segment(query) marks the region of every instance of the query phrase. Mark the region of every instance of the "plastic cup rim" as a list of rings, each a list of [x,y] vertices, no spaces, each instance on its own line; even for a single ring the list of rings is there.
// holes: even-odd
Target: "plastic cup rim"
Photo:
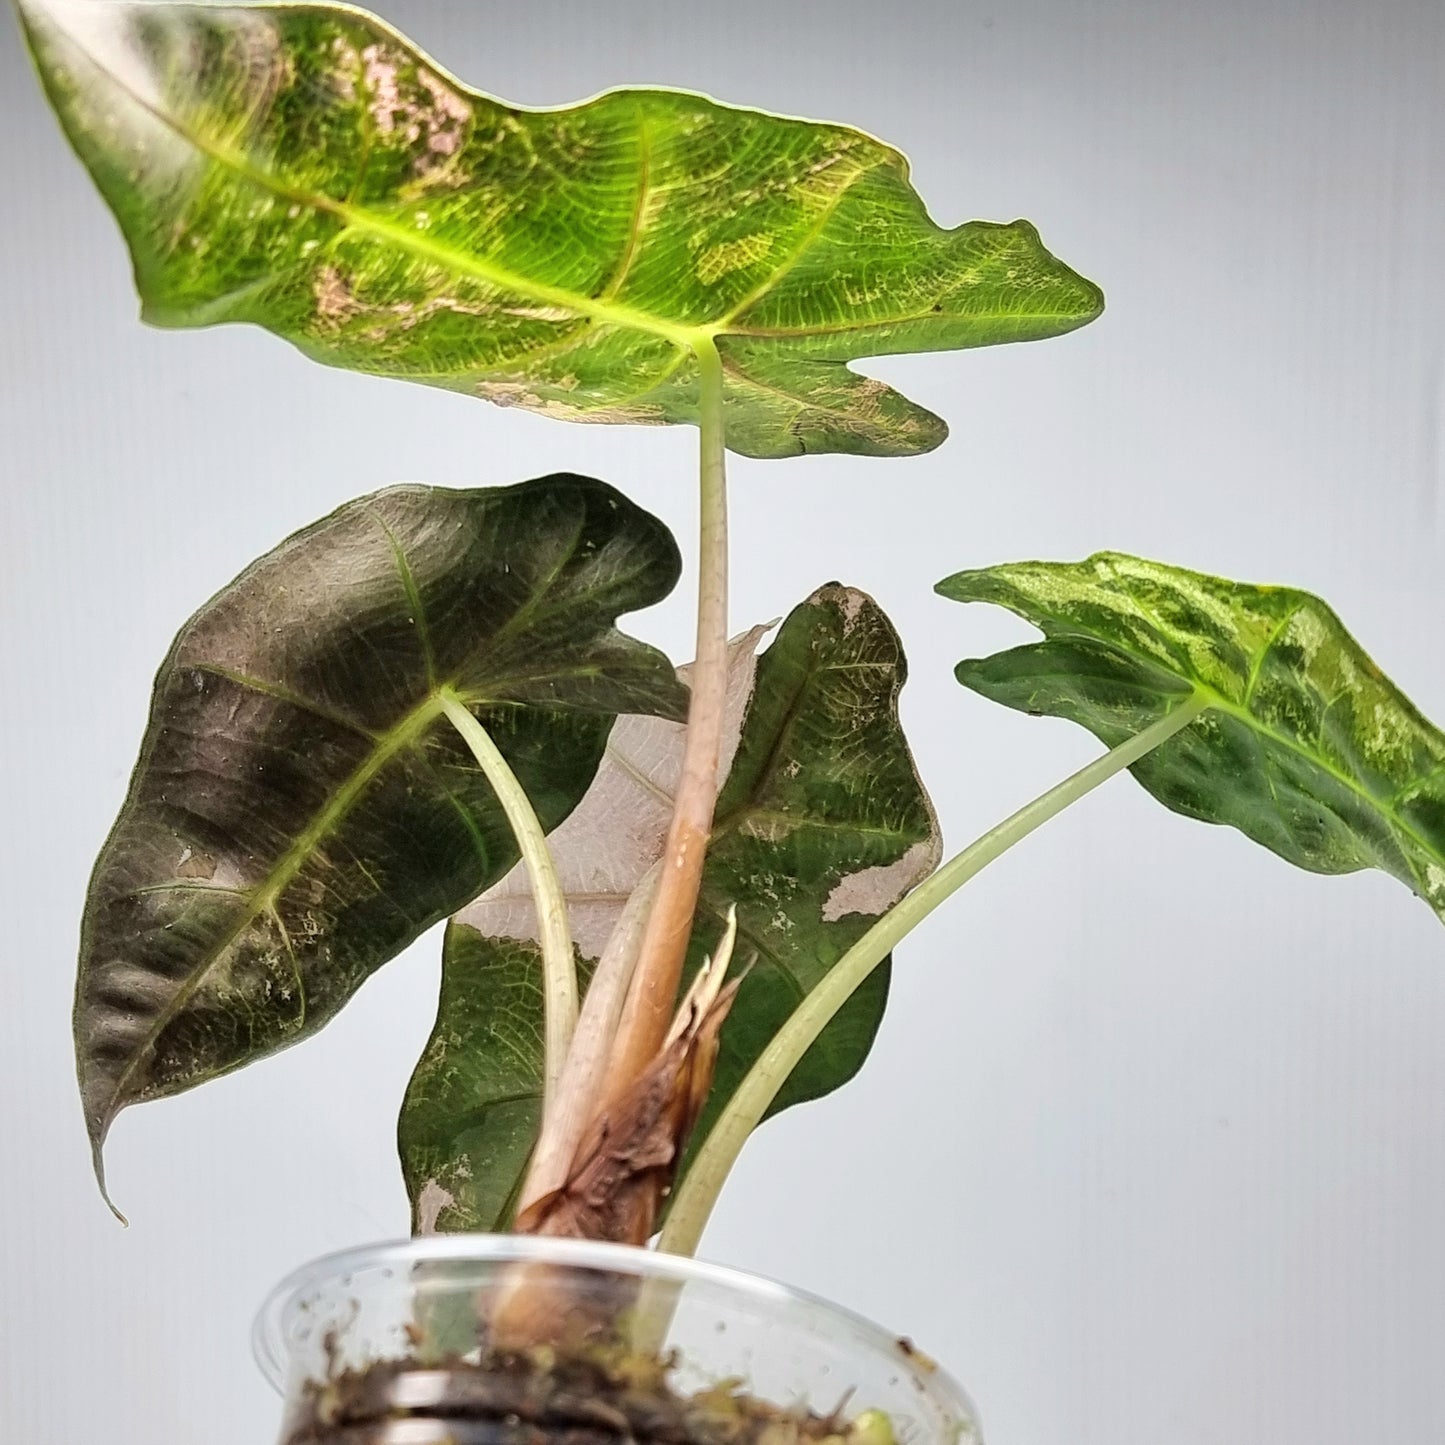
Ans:
[[[288,1374],[289,1338],[300,1296],[326,1282],[363,1270],[392,1267],[399,1271],[420,1264],[474,1259],[486,1263],[537,1262],[610,1271],[682,1283],[703,1283],[738,1293],[775,1307],[792,1306],[817,1311],[852,1332],[863,1345],[891,1356],[942,1404],[955,1403],[969,1420],[977,1418],[970,1398],[945,1370],[919,1357],[908,1341],[854,1312],[812,1292],[737,1268],[622,1244],[531,1236],[451,1234],[390,1241],[328,1253],[291,1272],[271,1291],[256,1318],[252,1334],[253,1353],[264,1376],[280,1395],[285,1393]]]

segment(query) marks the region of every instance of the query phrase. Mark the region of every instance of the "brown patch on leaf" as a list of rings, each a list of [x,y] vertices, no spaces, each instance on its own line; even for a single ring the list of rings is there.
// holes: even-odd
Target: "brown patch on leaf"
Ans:
[[[186,846],[176,868],[176,877],[188,880],[212,880],[217,872],[217,860],[213,855],[201,849]]]
[[[486,300],[466,300],[450,294],[437,294],[424,301],[405,300],[381,305],[367,303],[357,297],[351,281],[334,265],[325,265],[318,271],[313,282],[313,291],[316,301],[316,325],[323,330],[334,331],[359,318],[376,322],[360,333],[361,339],[375,346],[396,336],[403,336],[442,313],[488,318],[499,311],[497,304]]]
[[[416,1234],[423,1237],[437,1232],[439,1218],[443,1210],[453,1207],[456,1201],[454,1195],[434,1179],[426,1181],[416,1204]]]
[[[526,381],[482,380],[475,384],[475,391],[478,396],[501,407],[519,405],[527,409],[538,409],[544,405],[542,398],[534,392]]]
[[[601,406],[590,407],[556,395],[544,396],[530,382],[500,379],[484,379],[474,384],[475,394],[501,407],[515,406],[555,419],[585,423],[656,424],[665,420],[659,408],[648,404],[609,407]],[[575,389],[578,381],[573,377],[567,390]],[[539,314],[535,309],[531,314],[535,316]]]
[[[821,916],[825,922],[833,922],[848,915],[880,916],[937,868],[941,853],[940,841],[936,830],[929,838],[916,843],[895,862],[861,869],[840,879],[824,903]]]
[[[280,32],[274,20],[263,15],[243,12],[232,21],[230,61],[242,70],[245,101],[252,116],[262,116],[269,112],[282,88],[294,78],[294,61],[284,48]]]
[[[412,59],[402,51],[375,42],[362,50],[363,80],[369,96],[368,108],[378,134],[389,141],[398,137],[417,151],[413,167],[419,178],[431,179],[435,172],[444,171],[462,148],[474,109],[450,84],[423,66],[412,67]]]
[[[313,286],[317,309],[316,313],[318,322],[332,328],[339,327],[365,309],[356,299],[347,280],[335,266],[325,266],[317,274]]]

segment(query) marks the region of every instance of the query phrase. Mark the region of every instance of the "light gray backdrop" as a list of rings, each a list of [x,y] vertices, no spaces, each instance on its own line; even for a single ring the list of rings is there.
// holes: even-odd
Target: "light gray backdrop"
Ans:
[[[1056,343],[870,365],[953,422],[953,440],[924,460],[734,462],[737,625],[777,615],[829,577],[869,588],[899,624],[912,652],[905,720],[955,846],[1093,754],[1081,732],[995,710],[953,684],[953,661],[1023,636],[1018,625],[933,598],[930,582],[962,566],[1111,547],[1324,593],[1425,711],[1445,719],[1442,434],[1445,11],[1433,0],[1358,3],[862,0],[488,4],[390,0],[386,13],[473,83],[524,103],[563,103],[627,81],[697,87],[729,101],[854,122],[903,147],[939,220],[1027,218],[1110,298],[1101,322]],[[1174,818],[1123,778],[1004,861],[900,951],[892,1010],[866,1075],[836,1096],[767,1127],[748,1149],[704,1252],[821,1291],[912,1335],[958,1373],[981,1402],[992,1445],[1342,1445],[1438,1441],[1445,1412],[1445,933],[1425,908],[1383,875],[1316,880],[1226,832]],[[437,976],[435,935],[383,972],[319,1040],[192,1096],[125,1115],[111,1140],[111,1184],[135,1226],[123,1233],[95,1197],[72,1079],[67,1031],[74,939],[89,864],[124,791],[155,666],[182,618],[260,551],[352,495],[402,478],[478,486],[566,468],[607,477],[691,535],[694,432],[568,426],[439,393],[318,370],[259,331],[165,334],[141,328],[115,228],[45,111],[10,23],[0,16],[0,484],[3,500],[0,804],[0,1440],[135,1445],[256,1445],[272,1437],[277,1406],[246,1357],[249,1315],[272,1280],[314,1253],[405,1231],[406,1208],[391,1148],[395,1108],[428,1026]],[[683,591],[637,628],[684,656],[691,622]]]

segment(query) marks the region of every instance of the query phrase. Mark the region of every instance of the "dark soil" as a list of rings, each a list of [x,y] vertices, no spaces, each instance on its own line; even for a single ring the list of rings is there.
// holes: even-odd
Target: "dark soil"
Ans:
[[[669,1382],[670,1360],[594,1351],[566,1357],[549,1348],[525,1353],[494,1354],[479,1361],[456,1358],[435,1363],[385,1362],[311,1386],[288,1420],[281,1445],[616,1445],[620,1442],[665,1445],[825,1445],[877,1445],[879,1425],[866,1414],[854,1425],[837,1412],[828,1416],[785,1410],[743,1394],[739,1381],[727,1381],[694,1396],[678,1395]]]

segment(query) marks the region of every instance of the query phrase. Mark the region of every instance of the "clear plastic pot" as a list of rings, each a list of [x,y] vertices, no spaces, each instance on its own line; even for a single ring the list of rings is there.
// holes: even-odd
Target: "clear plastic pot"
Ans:
[[[362,1249],[322,1259],[297,1272],[275,1290],[255,1325],[255,1349],[262,1370],[286,1400],[283,1445],[604,1445],[621,1440],[676,1445],[891,1445],[976,1445],[980,1438],[974,1410],[962,1389],[908,1341],[822,1300],[748,1274],[640,1249],[543,1238],[448,1235]],[[497,1301],[539,1281],[553,1304],[541,1316],[555,1320],[554,1338],[542,1341],[534,1318],[524,1345],[496,1340]]]

